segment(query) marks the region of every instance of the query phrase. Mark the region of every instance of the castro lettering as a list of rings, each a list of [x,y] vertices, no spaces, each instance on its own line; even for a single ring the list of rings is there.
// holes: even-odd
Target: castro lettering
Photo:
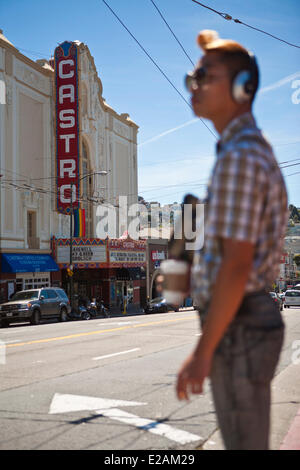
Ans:
[[[79,137],[78,114],[79,110],[78,89],[78,72],[77,68],[78,56],[78,46],[74,43],[68,42],[64,42],[55,49],[56,92],[56,148],[57,170],[57,207],[58,211],[66,213],[70,212],[71,204],[74,208],[78,207],[79,177]]]

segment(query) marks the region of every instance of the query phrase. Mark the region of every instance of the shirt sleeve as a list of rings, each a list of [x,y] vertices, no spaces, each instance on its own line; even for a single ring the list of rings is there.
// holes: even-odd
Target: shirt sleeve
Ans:
[[[212,180],[210,201],[208,219],[209,217],[208,229],[213,236],[256,243],[262,218],[265,203],[267,179],[266,171],[259,157],[244,150],[238,150],[223,155],[217,163]]]

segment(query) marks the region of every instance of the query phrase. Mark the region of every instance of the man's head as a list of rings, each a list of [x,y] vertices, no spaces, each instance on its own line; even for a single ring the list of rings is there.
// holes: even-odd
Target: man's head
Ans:
[[[188,88],[192,95],[192,103],[195,114],[200,117],[208,118],[214,122],[222,116],[229,115],[236,115],[251,109],[252,104],[258,87],[259,77],[258,68],[254,56],[238,43],[232,40],[220,39],[215,31],[206,30],[199,33],[197,40],[198,44],[204,52],[204,54],[193,73],[187,76],[186,83]]]

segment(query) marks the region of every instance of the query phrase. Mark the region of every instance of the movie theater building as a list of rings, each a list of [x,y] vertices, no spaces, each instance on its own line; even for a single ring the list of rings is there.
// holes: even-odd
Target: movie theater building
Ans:
[[[123,311],[125,302],[127,311],[138,309],[146,303],[146,240],[133,240],[129,238],[109,239],[103,240],[99,239],[75,238],[72,242],[72,254],[74,270],[73,279],[74,291],[79,294],[91,298],[101,299],[109,306],[111,311]],[[67,271],[69,266],[70,250],[70,239],[53,239],[53,252],[55,260],[62,271],[62,286],[68,293],[70,281]]]
[[[118,114],[107,104],[102,95],[103,87],[88,47],[80,42],[63,43],[57,47],[52,60],[40,59],[35,62],[24,55],[0,32],[0,196],[0,247],[1,251],[0,300],[6,300],[13,291],[28,288],[62,284],[67,270],[58,263],[52,250],[52,239],[70,239],[71,212],[80,220],[80,232],[71,233],[74,238],[73,246],[84,244],[86,239],[97,240],[97,206],[110,204],[118,209],[119,195],[128,196],[128,204],[137,203],[137,137],[138,127],[126,113]],[[105,268],[101,257],[98,268],[92,266],[78,267],[78,271],[90,271],[94,277],[98,269],[100,279]],[[117,238],[125,230],[121,226]]]

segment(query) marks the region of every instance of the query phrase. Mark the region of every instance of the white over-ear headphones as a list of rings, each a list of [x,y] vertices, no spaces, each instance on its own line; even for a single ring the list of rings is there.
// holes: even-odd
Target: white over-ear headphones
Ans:
[[[249,51],[249,69],[245,70],[240,70],[234,78],[232,84],[232,96],[235,101],[240,104],[245,103],[251,100],[257,88],[258,84],[258,68],[256,59],[254,55]]]

